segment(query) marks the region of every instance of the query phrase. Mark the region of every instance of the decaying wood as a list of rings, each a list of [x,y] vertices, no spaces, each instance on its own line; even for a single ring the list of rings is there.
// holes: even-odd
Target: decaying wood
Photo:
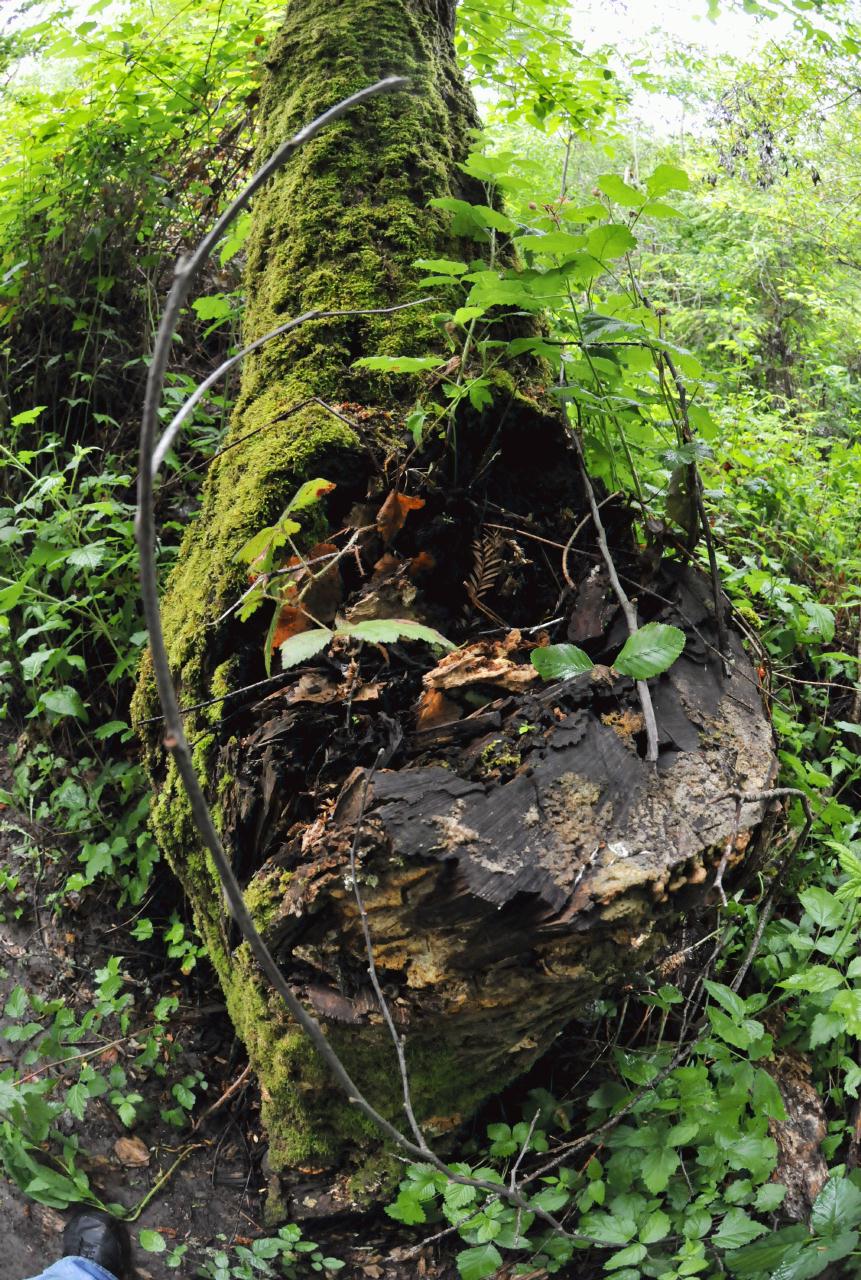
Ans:
[[[483,642],[443,660],[423,681],[454,696],[471,684],[484,690],[486,705],[393,744],[391,764],[374,775],[359,844],[360,874],[377,964],[395,1018],[410,1042],[435,1043],[466,1078],[483,1079],[489,1092],[528,1067],[596,995],[637,979],[677,925],[679,913],[710,903],[710,882],[732,836],[727,873],[739,861],[765,806],[745,802],[736,828],[736,802],[725,793],[735,787],[754,794],[769,784],[774,764],[772,737],[753,670],[736,640],[732,642],[733,674],[725,679],[710,645],[715,642],[706,582],[676,568],[671,575],[675,605],[661,616],[687,628],[687,650],[667,674],[651,682],[661,744],[657,768],[645,762],[641,714],[633,682],[603,666],[567,682],[543,685],[516,653],[517,641]],[[227,813],[236,844],[268,852],[266,864],[252,877],[253,896],[269,900],[267,939],[296,987],[324,1020],[382,1038],[379,1012],[369,994],[357,909],[345,879],[366,769],[350,766],[338,755],[340,707],[304,676],[294,688],[267,698],[266,722],[233,745],[227,767],[237,780]],[[308,778],[308,759],[316,761],[323,799],[302,822],[292,795],[299,777]],[[463,1117],[427,1093],[421,1102],[431,1130],[446,1130]],[[373,699],[363,708],[367,741],[384,742],[393,729]],[[308,739],[311,711],[320,715],[314,738]]]

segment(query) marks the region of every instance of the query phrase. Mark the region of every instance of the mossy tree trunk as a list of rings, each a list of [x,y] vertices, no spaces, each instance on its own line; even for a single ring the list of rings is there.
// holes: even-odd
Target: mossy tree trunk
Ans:
[[[364,769],[386,742],[391,761],[373,782],[360,851],[377,964],[407,1038],[415,1104],[433,1133],[453,1128],[484,1098],[527,1067],[604,984],[630,974],[631,948],[646,962],[665,932],[657,915],[672,889],[699,884],[732,833],[734,803],[715,810],[715,797],[730,786],[757,787],[771,766],[770,738],[745,674],[723,685],[707,654],[663,686],[664,760],[656,773],[638,756],[636,703],[629,682],[582,683],[554,700],[534,693],[532,668],[512,661],[518,633],[506,650],[473,653],[485,707],[449,715],[449,727],[397,726],[385,689],[404,688],[404,706],[445,696],[409,657],[402,674],[387,654],[377,682],[347,654],[316,681],[307,675],[270,697],[216,702],[187,716],[187,735],[259,927],[375,1104],[398,1119],[400,1091],[392,1048],[368,990],[357,912],[345,881]],[[326,107],[387,74],[408,75],[409,91],[376,98],[336,123],[298,154],[256,201],[248,255],[246,341],[307,310],[387,307],[417,295],[416,258],[477,256],[476,244],[460,245],[429,199],[449,195],[484,200],[459,168],[478,120],[452,51],[453,0],[292,0],[271,54],[261,109],[261,157]],[[320,475],[337,485],[310,534],[316,540],[358,522],[350,508],[405,482],[401,464],[388,469],[417,389],[405,379],[370,375],[352,367],[358,356],[444,350],[432,317],[437,304],[384,317],[354,317],[312,322],[248,360],[225,450],[210,468],[201,505],[165,594],[164,619],[172,665],[185,706],[223,696],[261,678],[264,619],[223,616],[248,585],[239,547],[277,517],[302,481]],[[396,567],[401,585],[420,558],[427,576],[400,594],[401,605],[461,639],[474,556],[514,556],[511,580],[525,585],[507,616],[519,625],[541,621],[558,588],[538,588],[538,565],[512,542],[500,552],[489,511],[554,509],[570,524],[583,508],[575,458],[565,452],[560,420],[521,378],[500,377],[492,407],[472,415],[456,481],[443,449],[425,472],[424,537]],[[374,1143],[365,1123],[334,1091],[312,1052],[265,988],[224,912],[220,885],[197,838],[179,781],[156,734],[149,732],[147,758],[157,793],[153,820],[159,841],[183,885],[261,1087],[272,1167],[331,1164]],[[366,563],[353,585],[367,607],[391,589],[393,556],[383,540],[360,547]],[[700,635],[713,625],[697,589],[671,573],[662,584]],[[152,677],[145,664],[135,703],[140,720],[156,709]],[[739,829],[743,838],[760,811],[747,805]],[[622,513],[616,521],[623,542],[631,521]]]

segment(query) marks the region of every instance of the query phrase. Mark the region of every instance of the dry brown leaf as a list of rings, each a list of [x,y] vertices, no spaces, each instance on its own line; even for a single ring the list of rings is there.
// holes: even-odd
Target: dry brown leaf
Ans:
[[[425,690],[420,699],[418,705],[416,721],[416,729],[421,731],[439,727],[462,718],[462,710],[456,703],[449,699],[438,689],[429,688]]]
[[[378,530],[385,543],[389,544],[403,527],[409,511],[421,509],[425,504],[424,499],[409,496],[392,490],[375,517]]]
[[[141,1139],[134,1136],[126,1136],[118,1139],[114,1145],[114,1151],[120,1161],[124,1166],[132,1168],[145,1166],[150,1163],[151,1153]]]

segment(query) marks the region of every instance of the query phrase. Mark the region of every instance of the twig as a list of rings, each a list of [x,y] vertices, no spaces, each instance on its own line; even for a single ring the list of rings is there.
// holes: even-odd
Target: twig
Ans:
[[[428,1144],[414,1114],[405,1055],[404,1041],[396,1029],[389,1005],[379,981],[367,913],[358,881],[357,864],[357,853],[367,801],[368,792],[374,776],[384,759],[385,750],[381,749],[372,767],[366,772],[355,829],[350,851],[350,874],[354,896],[358,907],[368,963],[368,973],[383,1017],[395,1048],[402,1087],[404,1110],[412,1132],[418,1144],[426,1148]]]
[[[191,1132],[197,1132],[204,1122],[212,1115],[219,1110],[237,1093],[248,1078],[251,1072],[251,1066],[249,1062],[240,1074],[218,1099],[199,1116],[192,1127]]]
[[[572,432],[575,449],[596,532],[599,548],[607,570],[611,585],[624,615],[629,634],[633,637],[639,629],[636,611],[622,586],[608,546],[606,535],[585,462],[579,438]],[[636,680],[636,686],[642,709],[647,738],[646,762],[655,763],[658,758],[658,742],[657,725],[650,693],[646,680]]]
[[[733,824],[720,862],[714,879],[713,888],[719,892],[723,906],[727,907],[727,901],[723,886],[723,878],[730,855],[735,845],[739,830],[742,805],[741,799],[737,797]]]
[[[572,591],[576,591],[576,585],[571,578],[568,569],[568,557],[574,542],[581,531],[592,517],[591,511],[578,522],[564,547],[561,565],[563,576],[567,585]],[[599,509],[616,497],[622,496],[620,491],[615,491],[603,499],[598,505]]]
[[[157,474],[175,438],[197,404],[216,383],[248,355],[254,352],[270,341],[291,331],[312,320],[365,315],[387,315],[432,301],[428,296],[388,307],[378,308],[328,310],[313,310],[306,312],[263,335],[226,360],[196,388],[179,409],[159,440],[154,452],[151,465],[153,477]],[[305,404],[317,402],[329,409],[318,397],[311,397]]]

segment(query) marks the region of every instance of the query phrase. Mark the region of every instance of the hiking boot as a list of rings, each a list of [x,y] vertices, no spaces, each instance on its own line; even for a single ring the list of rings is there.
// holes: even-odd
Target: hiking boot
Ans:
[[[128,1234],[125,1226],[107,1214],[93,1209],[85,1209],[75,1214],[66,1226],[63,1235],[63,1246],[64,1256],[76,1256],[94,1262],[120,1280],[128,1280],[130,1264],[130,1246]]]

